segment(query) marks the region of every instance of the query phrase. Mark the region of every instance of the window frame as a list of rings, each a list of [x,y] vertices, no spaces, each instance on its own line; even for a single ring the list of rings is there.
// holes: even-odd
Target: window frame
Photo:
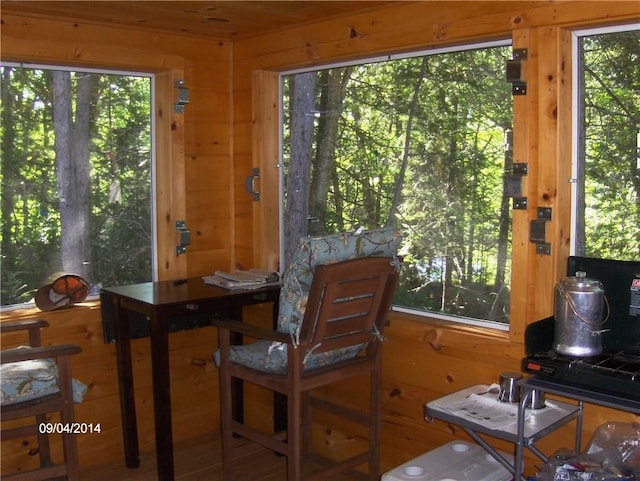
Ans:
[[[277,72],[278,86],[278,103],[277,107],[278,117],[278,161],[277,165],[278,171],[278,211],[279,229],[278,254],[280,259],[285,259],[284,248],[284,204],[283,200],[285,184],[284,179],[284,160],[283,127],[284,118],[282,96],[283,77],[303,73],[333,68],[360,65],[371,63],[396,60],[486,48],[497,47],[509,47],[514,48],[514,40],[511,36],[483,41],[472,41],[467,43],[422,49],[399,54],[365,57],[354,60],[316,65],[299,68],[284,70]],[[391,310],[425,319],[430,318],[452,323],[509,332],[511,324],[511,319],[506,323],[445,314],[397,305],[393,305]],[[514,272],[511,268],[511,277]],[[512,216],[512,227],[514,220]],[[513,237],[511,241],[513,247]]]

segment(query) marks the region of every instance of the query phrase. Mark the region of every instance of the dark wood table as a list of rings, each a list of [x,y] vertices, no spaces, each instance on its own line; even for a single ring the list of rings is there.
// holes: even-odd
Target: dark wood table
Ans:
[[[244,306],[274,301],[274,307],[278,304],[280,286],[274,285],[252,290],[230,290],[205,284],[201,278],[192,278],[184,280],[152,282],[123,286],[102,288],[101,301],[113,303],[121,412],[126,466],[132,469],[140,465],[132,363],[129,312],[136,312],[145,315],[150,325],[154,411],[158,481],[174,481],[174,468],[168,339],[170,320],[183,319],[190,314],[209,315],[213,317],[230,317],[241,321]],[[241,418],[242,413],[237,411],[236,416]],[[237,394],[241,397],[241,385]]]

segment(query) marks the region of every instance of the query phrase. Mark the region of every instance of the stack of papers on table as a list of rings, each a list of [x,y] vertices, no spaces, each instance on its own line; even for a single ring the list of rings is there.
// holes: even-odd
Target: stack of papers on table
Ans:
[[[250,269],[248,270],[237,270],[230,272],[220,271],[216,271],[213,276],[204,276],[203,281],[207,284],[215,285],[229,289],[252,289],[263,287],[269,285],[276,285],[280,283],[280,277],[278,272],[261,269]]]
[[[446,411],[452,414],[490,429],[500,429],[517,422],[518,410],[518,403],[505,403],[497,401],[495,395],[488,396],[481,394],[476,394],[472,393],[462,400],[455,401],[451,403],[438,404],[437,402],[432,404],[442,411]]]

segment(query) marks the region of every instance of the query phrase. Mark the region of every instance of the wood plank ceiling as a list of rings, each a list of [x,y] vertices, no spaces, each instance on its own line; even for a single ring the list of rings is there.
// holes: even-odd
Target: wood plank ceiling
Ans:
[[[229,40],[240,39],[293,26],[331,19],[344,14],[366,11],[404,2],[392,1],[225,1],[48,1],[2,0],[2,13],[15,12],[32,16],[45,17],[97,24],[115,24],[144,29],[169,33],[219,38]]]

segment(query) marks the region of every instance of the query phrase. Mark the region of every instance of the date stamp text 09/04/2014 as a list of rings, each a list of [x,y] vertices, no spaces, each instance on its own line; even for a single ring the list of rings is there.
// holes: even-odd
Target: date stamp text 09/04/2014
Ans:
[[[102,429],[101,423],[91,423],[79,422],[67,423],[50,422],[46,423],[40,423],[38,426],[39,433],[44,434],[88,434],[101,433]]]

